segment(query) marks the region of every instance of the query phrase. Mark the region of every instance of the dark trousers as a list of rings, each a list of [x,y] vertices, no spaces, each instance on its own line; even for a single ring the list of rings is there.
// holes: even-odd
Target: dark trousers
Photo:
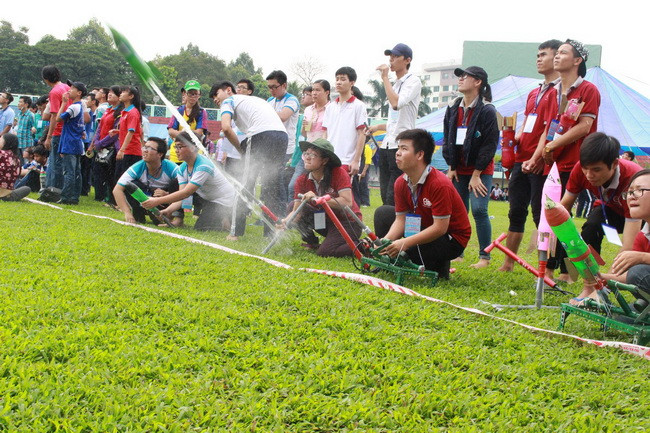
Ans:
[[[333,222],[326,215],[326,229],[314,230],[314,213],[315,209],[311,207],[303,208],[302,214],[296,222],[298,231],[301,233],[303,241],[312,245],[318,245],[319,241],[315,233],[325,237],[323,242],[316,251],[317,255],[325,257],[343,257],[353,255],[353,252],[343,236]],[[338,216],[339,220],[356,246],[358,244],[362,229],[356,222],[348,220],[346,216]]]
[[[378,161],[378,165],[380,185],[380,192],[383,205],[389,205],[394,206],[394,184],[397,179],[403,172],[396,166],[395,155],[398,149],[377,149]]]
[[[354,199],[358,206],[369,205],[369,193],[368,184],[367,177],[368,179],[368,174],[361,179],[358,173],[352,179],[351,185]],[[365,166],[365,162],[363,157],[362,157],[359,169],[359,173],[361,173]]]
[[[250,145],[250,158],[247,178],[242,182],[247,190],[254,194],[256,180],[261,174],[261,194],[268,208],[278,217],[284,215],[286,211],[286,188],[283,181],[283,164],[285,160],[288,141],[288,134],[283,131],[266,131],[246,139],[242,144],[244,149]],[[249,210],[243,200],[238,200],[235,232],[236,236],[244,236],[246,225],[246,218]],[[264,225],[264,235],[270,234],[271,229]],[[245,162],[246,151],[241,159]]]
[[[116,162],[115,155],[114,153],[111,159],[108,163],[100,163],[94,160],[92,165],[95,193],[94,199],[97,201],[102,201],[109,200],[112,196],[112,192],[111,185],[113,184]]]
[[[536,228],[539,224],[541,211],[541,205],[542,191],[546,177],[540,174],[524,173],[522,170],[522,163],[515,163],[508,184],[508,198],[510,206],[508,217],[510,222],[509,231],[519,233],[525,232],[525,225],[528,214],[528,206],[530,205],[534,221]]]
[[[23,186],[29,186],[32,192],[37,192],[41,189],[40,176],[40,172],[37,170],[31,170],[25,176],[15,183],[14,188],[17,189]]]
[[[85,154],[80,157],[81,169],[81,195],[86,196],[88,195],[90,191],[92,175],[91,173],[92,163],[92,159],[85,156]],[[90,143],[84,143],[84,150],[86,151],[88,148]]]
[[[142,224],[146,223],[146,219],[147,211],[142,207],[138,201],[129,194],[125,192],[126,199],[132,210],[133,217],[137,222]],[[154,190],[139,180],[135,180],[131,182],[138,187],[147,195],[151,197],[153,196]],[[176,192],[179,188],[177,179],[173,179],[169,186],[161,189],[170,193]],[[162,209],[166,208],[168,205],[165,204],[158,207]],[[178,214],[182,217],[185,215],[183,211]],[[158,223],[159,221],[152,218],[153,223]]]
[[[232,208],[228,207],[212,202],[207,201],[201,198],[198,194],[193,194],[193,201],[194,205],[200,203],[201,212],[195,223],[194,228],[195,230],[204,231],[223,231],[229,229],[229,219],[232,212]]]
[[[581,217],[587,218],[590,214],[593,201],[593,198],[588,190],[584,190],[579,193],[577,201],[576,216]]]
[[[450,261],[460,256],[465,248],[449,234],[444,234],[433,241],[410,248],[406,252],[412,262],[419,264],[423,264],[427,270],[432,270],[438,273],[439,278],[449,279]],[[387,234],[396,217],[394,206],[385,206],[380,207],[375,211],[374,218],[374,225],[376,235],[381,238]]]

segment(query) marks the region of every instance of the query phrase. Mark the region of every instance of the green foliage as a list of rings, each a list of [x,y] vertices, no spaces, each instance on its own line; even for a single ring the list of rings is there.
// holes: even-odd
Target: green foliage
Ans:
[[[416,432],[541,431],[646,431],[650,426],[646,361],[616,350],[599,349],[561,338],[541,336],[525,329],[444,306],[339,279],[276,268],[251,259],[100,220],[21,202],[3,204],[0,237],[6,253],[0,272],[0,344],[0,429],[11,431],[278,431]],[[492,270],[472,270],[464,262],[451,280],[431,289],[408,281],[418,291],[468,306],[477,306],[478,298],[513,302],[509,289],[520,292],[519,303],[532,301],[532,278],[522,270],[501,275]],[[350,259],[324,259],[298,249],[299,239],[289,237],[272,250],[272,257],[299,266],[352,270]],[[548,327],[557,326],[558,311],[509,311],[501,316]],[[242,242],[231,246],[258,254],[264,243],[260,227],[250,227]],[[507,203],[490,203],[496,233],[507,226]],[[119,217],[116,213],[84,197],[76,210]],[[225,244],[225,233],[196,233],[183,228],[177,232]],[[578,319],[569,319],[573,331],[598,333],[591,324],[580,327]],[[473,239],[466,260],[478,250]],[[370,219],[373,208],[363,208],[366,221]],[[551,295],[549,303],[561,301]]]
[[[255,90],[253,95],[264,99],[268,99],[271,95],[269,90],[267,86],[267,82],[265,78],[260,73],[254,75],[249,78],[255,85]]]
[[[388,116],[388,101],[385,89],[382,81],[378,80],[369,80],[368,83],[371,87],[375,96],[370,96],[366,97],[367,104],[370,108],[369,113],[370,116],[377,116],[385,118]]]
[[[18,31],[14,31],[13,26],[10,22],[3,20],[0,23],[0,47],[7,49],[15,48],[21,45],[27,45],[29,41],[29,38],[27,34],[29,30],[27,27],[20,27]]]
[[[104,27],[96,18],[92,18],[87,24],[75,28],[70,31],[67,37],[67,39],[83,45],[98,45],[107,48],[113,48],[113,39],[104,28]]]

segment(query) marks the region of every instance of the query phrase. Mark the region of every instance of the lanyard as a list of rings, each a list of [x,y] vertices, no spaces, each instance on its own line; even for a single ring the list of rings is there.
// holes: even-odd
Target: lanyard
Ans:
[[[543,84],[538,94],[535,101],[534,108],[532,113],[535,114],[538,107],[546,91],[550,89],[550,87],[554,86],[554,83],[550,83],[544,87]]]
[[[608,203],[611,202],[612,198],[617,194],[612,193],[610,197],[609,197],[607,201],[604,200],[604,195],[602,187],[599,187],[600,198],[601,202],[601,208],[602,210],[605,223],[608,224],[607,216],[606,213],[605,208]]]
[[[424,184],[418,184],[417,187],[416,192],[414,195],[412,188],[409,187],[409,192],[410,190],[411,197],[413,204],[413,212],[415,212],[417,208],[417,205],[418,201],[423,185]],[[431,166],[430,166],[428,167],[427,168],[427,175],[431,170]]]

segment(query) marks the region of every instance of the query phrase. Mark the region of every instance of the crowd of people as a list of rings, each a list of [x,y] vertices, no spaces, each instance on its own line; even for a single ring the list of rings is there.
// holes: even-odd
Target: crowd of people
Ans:
[[[265,77],[271,97],[265,101],[254,96],[254,83],[248,79],[214,82],[208,95],[221,109],[221,136],[211,141],[206,110],[200,106],[201,84],[190,79],[181,90],[183,102],[168,125],[169,140],[148,136],[140,94],[135,86],[98,87],[90,91],[80,82],[63,83],[56,66],[44,66],[41,77],[52,90],[36,102],[22,96],[15,128],[8,107],[13,97],[6,92],[0,94],[2,136],[0,142],[0,196],[5,200],[17,200],[43,186],[59,193],[58,203],[73,205],[94,186],[95,199],[122,211],[127,222],[145,223],[148,215],[155,223],[182,226],[186,211],[193,210],[196,230],[228,230],[230,241],[244,237],[250,208],[240,188],[254,194],[256,182],[261,182],[261,199],[282,227],[291,220],[301,233],[305,247],[323,256],[341,256],[353,254],[339,228],[310,200],[328,194],[331,207],[348,236],[357,242],[362,229],[345,207],[361,219],[360,206],[369,205],[368,168],[374,159],[378,166],[382,206],[373,214],[376,233],[392,242],[382,253],[394,257],[404,252],[414,261],[448,279],[451,260],[462,260],[472,232],[468,216],[471,207],[479,245],[476,269],[489,267],[492,232],[488,210],[489,198],[509,200],[507,247],[517,253],[530,207],[536,226],[540,220],[542,188],[553,164],[557,165],[562,186],[562,204],[570,211],[581,192],[594,200],[581,234],[598,253],[609,229],[624,235],[612,272],[647,289],[650,259],[650,236],[647,223],[641,232],[642,221],[650,219],[649,172],[630,160],[634,154],[621,156],[617,139],[597,132],[600,97],[597,87],[584,79],[589,52],[578,40],[549,40],[539,45],[535,64],[544,81],[528,95],[524,126],[516,134],[515,162],[506,188],[493,187],[494,159],[500,133],[487,72],[478,65],[455,69],[460,95],[446,107],[442,153],[450,169],[443,173],[430,167],[435,145],[430,133],[415,128],[422,83],[409,69],[414,55],[410,47],[402,43],[384,52],[389,61],[378,66],[389,104],[387,122],[370,126],[363,97],[356,87],[357,73],[349,66],[340,67],[333,76],[337,98],[330,98],[331,84],[325,79],[316,80],[298,97],[287,92],[287,75],[279,69]],[[563,262],[564,250],[560,244],[546,271],[549,278],[560,267],[559,280],[570,281]],[[367,143],[376,131],[387,132],[375,155]],[[579,304],[585,297],[596,297],[588,285],[570,302]],[[512,271],[515,262],[507,256],[499,271]],[[133,192],[140,189],[146,197],[140,201]],[[264,235],[270,235],[273,228],[265,224]],[[635,271],[637,266],[646,266],[644,273]]]

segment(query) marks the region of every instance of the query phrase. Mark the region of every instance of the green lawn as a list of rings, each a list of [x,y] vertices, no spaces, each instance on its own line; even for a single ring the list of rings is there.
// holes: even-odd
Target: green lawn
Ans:
[[[535,334],[520,327],[415,298],[335,278],[281,269],[244,257],[102,220],[25,203],[0,203],[0,241],[5,257],[0,268],[0,345],[0,431],[152,431],[171,432],[204,431],[381,431],[385,432],[472,431],[646,431],[650,426],[646,361],[615,349],[603,349],[559,337]],[[495,272],[504,256],[496,250],[491,268],[479,271],[468,268],[478,249],[473,237],[466,258],[450,281],[431,288],[412,278],[406,284],[418,292],[466,306],[490,310],[478,301],[526,304],[534,302],[534,278],[522,269],[506,275]],[[351,259],[321,259],[299,249],[295,234],[279,243],[268,256],[296,267],[354,271]],[[188,228],[177,232],[258,254],[266,244],[259,227],[251,227],[241,242],[230,245],[221,233],[195,233]],[[505,310],[499,316],[555,330],[560,319],[558,310]],[[623,334],[603,334],[596,325],[570,317],[566,330],[585,337],[630,340]],[[507,229],[507,203],[490,204],[494,237]],[[120,218],[119,214],[85,198],[74,210]],[[546,304],[559,305],[566,297],[548,294]],[[604,258],[612,260],[614,249],[607,246]],[[367,220],[371,222],[371,208],[363,210]],[[524,255],[530,263],[536,263],[535,255]]]

